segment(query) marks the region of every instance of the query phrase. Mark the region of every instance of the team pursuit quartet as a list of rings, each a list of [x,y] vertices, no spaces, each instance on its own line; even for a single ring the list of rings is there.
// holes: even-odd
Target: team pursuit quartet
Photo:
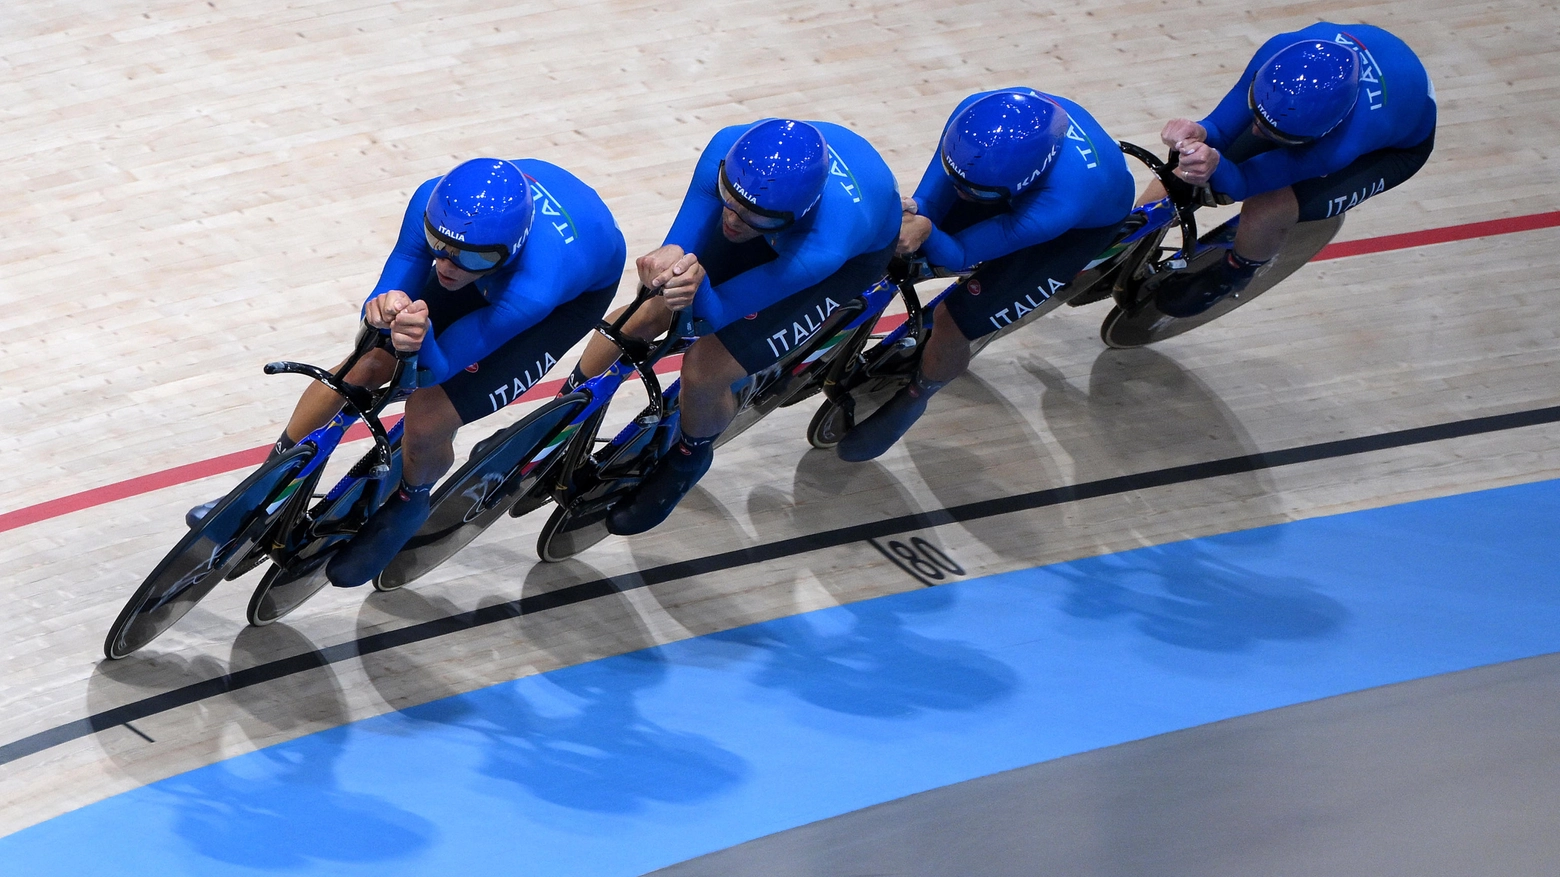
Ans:
[[[628,538],[657,528],[714,465],[715,450],[779,407],[815,401],[807,442],[852,463],[886,454],[927,413],[929,401],[992,342],[1060,307],[1109,302],[1099,334],[1108,347],[1134,348],[1174,337],[1230,313],[1293,274],[1335,237],[1349,210],[1407,181],[1433,151],[1437,103],[1428,73],[1410,48],[1390,32],[1369,25],[1320,23],[1268,39],[1207,116],[1167,120],[1159,134],[1168,157],[1116,139],[1078,100],[1023,85],[971,93],[951,109],[914,191],[906,196],[878,150],[856,132],[833,122],[769,117],[715,131],[694,165],[687,193],[661,243],[633,260],[637,294],[613,311],[629,248],[607,204],[577,175],[540,159],[473,158],[420,185],[407,203],[393,248],[360,310],[361,328],[348,356],[333,368],[273,362],[264,371],[311,377],[266,460],[226,494],[187,511],[187,531],[129,599],[106,637],[105,655],[122,659],[166,631],[220,583],[262,569],[246,615],[252,625],[273,623],[328,585],[393,590],[419,579],[502,519],[549,510],[535,549],[542,561],[564,561],[614,534]],[[556,396],[479,442],[455,468],[456,432],[513,404],[583,340],[584,348]],[[325,465],[354,424],[366,426],[374,442],[341,479],[320,493]],[[634,375],[645,389],[625,427],[603,435],[608,413]],[[1239,216],[1199,234],[1199,209],[1238,202]],[[655,366],[680,355],[679,379],[662,388]],[[1147,167],[1153,181],[1138,191],[1128,159]],[[405,415],[386,428],[383,409],[402,401]],[[918,286],[939,283],[923,305]]]

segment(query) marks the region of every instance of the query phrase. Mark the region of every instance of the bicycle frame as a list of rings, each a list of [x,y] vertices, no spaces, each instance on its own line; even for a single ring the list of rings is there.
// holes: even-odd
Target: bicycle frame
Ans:
[[[606,535],[604,517],[613,504],[652,470],[678,435],[680,380],[660,390],[652,365],[664,353],[683,350],[696,341],[689,328],[674,328],[652,353],[645,353],[644,343],[629,339],[626,347],[617,336],[619,324],[601,330],[625,351],[611,369],[579,387],[592,398],[569,426],[574,430],[556,476],[550,476],[552,495],[559,507],[539,537],[538,552],[545,560],[558,560],[577,553]],[[835,356],[826,376],[837,376],[838,360],[851,358],[866,342],[878,318],[900,287],[883,279],[830,314],[804,343],[770,367],[733,384],[739,399],[738,415],[722,434],[722,440],[735,436],[774,408],[800,401],[816,389],[818,363]],[[648,406],[592,454],[595,425],[599,425],[606,402],[630,372],[637,371],[646,382]],[[555,553],[555,537],[566,539],[567,548]],[[581,533],[590,528],[595,536],[560,536]]]

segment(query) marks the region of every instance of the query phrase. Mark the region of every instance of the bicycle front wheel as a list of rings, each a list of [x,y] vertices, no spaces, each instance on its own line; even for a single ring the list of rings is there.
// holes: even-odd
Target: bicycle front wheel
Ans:
[[[316,451],[312,445],[300,445],[261,465],[176,544],[129,599],[105,639],[104,652],[109,659],[120,659],[146,645],[183,617],[270,533],[276,518],[302,484],[297,476]]]

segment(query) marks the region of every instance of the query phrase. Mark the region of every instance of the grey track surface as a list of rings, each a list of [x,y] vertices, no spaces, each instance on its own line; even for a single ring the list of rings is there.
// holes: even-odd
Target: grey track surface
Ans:
[[[1552,877],[1560,872],[1560,655],[1551,655],[1390,686],[1220,722],[953,785],[786,831],[655,872],[655,877],[985,877],[1105,877],[1324,877],[1328,875]]]

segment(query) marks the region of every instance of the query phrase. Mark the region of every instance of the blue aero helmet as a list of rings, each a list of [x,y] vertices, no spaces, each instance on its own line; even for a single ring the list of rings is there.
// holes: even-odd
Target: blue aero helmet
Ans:
[[[448,259],[463,270],[478,274],[496,270],[523,248],[531,228],[535,212],[532,194],[524,174],[512,162],[491,158],[478,158],[461,163],[442,178],[431,193],[424,214],[425,235],[429,246],[438,258]]]
[[[1054,165],[1070,124],[1066,111],[1056,102],[1032,92],[1009,90],[982,96],[954,116],[944,133],[940,149],[942,165],[956,190],[968,200],[990,202],[1014,198],[1044,179]]]
[[[829,173],[830,161],[828,149],[821,131],[806,122],[782,119],[772,119],[755,124],[736,140],[720,164],[718,173],[722,199],[750,227],[767,233],[782,230],[802,218],[820,199]]]
[[[1248,104],[1257,128],[1270,139],[1284,146],[1300,146],[1311,142],[1330,132],[1348,116],[1358,99],[1361,64],[1359,54],[1353,48],[1324,40],[1306,40],[1281,48],[1258,69],[1248,91]]]

